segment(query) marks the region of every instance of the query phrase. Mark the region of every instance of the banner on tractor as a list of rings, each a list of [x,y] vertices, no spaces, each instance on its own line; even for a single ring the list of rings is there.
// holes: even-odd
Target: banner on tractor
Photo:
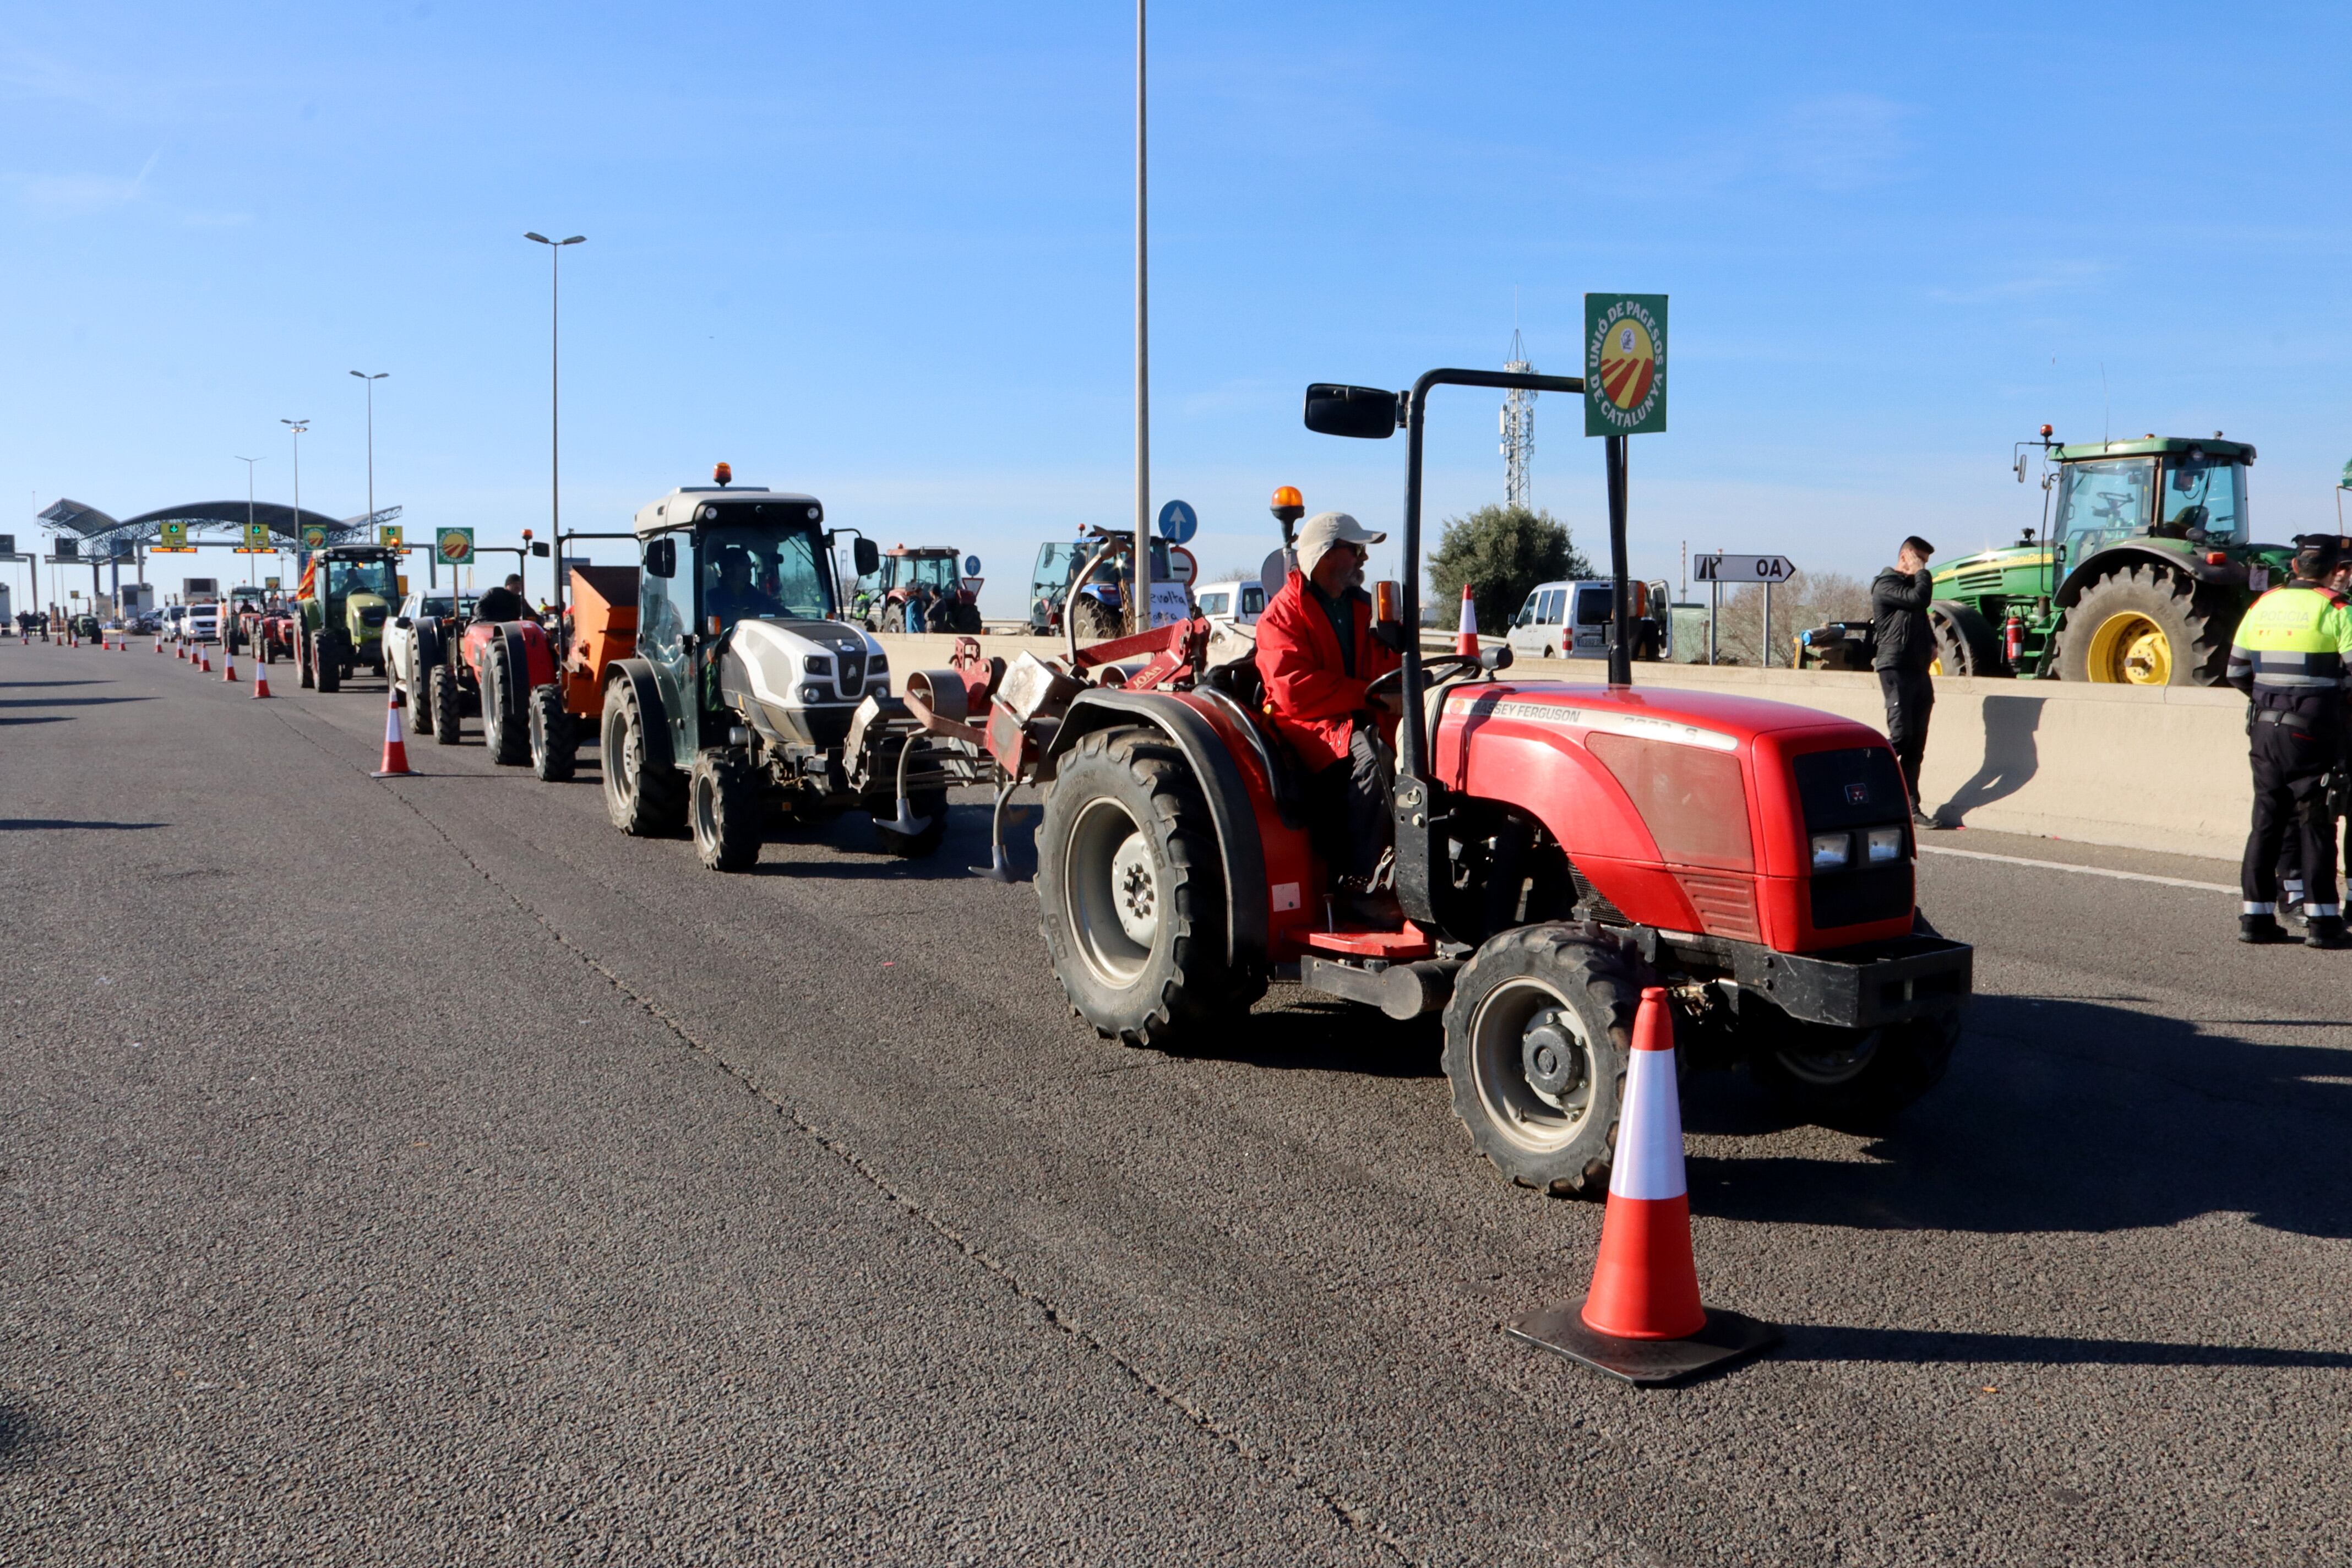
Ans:
[[[1666,295],[1588,293],[1585,297],[1585,428],[1588,437],[1664,432],[1667,427],[1667,299]]]
[[[461,564],[470,563],[474,552],[474,529],[470,527],[440,528],[436,532],[436,549],[438,559],[446,563]]]

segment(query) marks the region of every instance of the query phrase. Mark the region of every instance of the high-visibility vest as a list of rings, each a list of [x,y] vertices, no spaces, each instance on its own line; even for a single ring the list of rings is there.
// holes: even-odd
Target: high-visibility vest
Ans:
[[[2347,689],[2347,670],[2352,668],[2352,613],[2337,596],[2319,588],[2290,584],[2269,590],[2251,606],[2240,624],[2230,655],[2228,677],[2234,683],[2251,672],[2254,690],[2293,695],[2312,695]]]

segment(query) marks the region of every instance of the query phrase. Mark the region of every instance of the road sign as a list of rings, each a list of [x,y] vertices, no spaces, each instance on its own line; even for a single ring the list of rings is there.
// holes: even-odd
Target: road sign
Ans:
[[[967,576],[977,576],[982,574],[982,567],[981,559],[975,553],[965,558],[963,574]]]
[[[325,547],[328,537],[328,529],[319,525],[305,525],[302,533],[303,545],[306,550],[316,550]]]
[[[1189,504],[1181,500],[1171,500],[1164,504],[1158,516],[1158,529],[1162,537],[1176,544],[1187,543],[1194,536],[1198,525],[1196,513]]]
[[[404,552],[404,530],[402,525],[379,525],[379,543],[384,547]]]
[[[250,522],[244,526],[244,542],[248,552],[262,552],[275,551],[268,523]]]
[[[1667,333],[1667,295],[1587,293],[1585,331],[1586,436],[1611,437],[1666,430]]]
[[[1172,545],[1168,552],[1171,581],[1189,587],[1196,581],[1198,574],[1197,561],[1192,552],[1180,545]]]
[[[276,575],[266,575],[263,581],[263,585],[267,591],[276,592],[280,590],[282,586],[281,578]]]
[[[169,550],[181,550],[188,547],[187,524],[184,521],[167,521],[160,523],[158,529],[159,547]]]
[[[436,552],[440,561],[452,564],[463,564],[470,562],[474,552],[474,529],[470,527],[438,529],[436,538]]]
[[[1792,580],[1797,574],[1793,563],[1785,556],[1738,554],[1717,552],[1693,556],[1694,580],[1703,583],[1755,583],[1774,584]]]

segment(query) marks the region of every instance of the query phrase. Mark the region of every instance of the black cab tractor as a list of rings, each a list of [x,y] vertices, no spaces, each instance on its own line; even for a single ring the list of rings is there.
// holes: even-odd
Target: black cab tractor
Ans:
[[[403,595],[399,553],[387,546],[361,544],[329,546],[313,553],[298,597],[295,637],[299,685],[331,694],[362,665],[380,676],[384,672],[383,630]]]
[[[1370,694],[1399,714],[1393,752],[1393,919],[1341,901],[1309,833],[1301,764],[1265,713],[1265,690],[1253,659],[1207,666],[1208,623],[1197,619],[1085,648],[1058,664],[1024,653],[950,697],[962,710],[951,720],[909,685],[908,706],[932,733],[978,743],[1009,777],[1045,789],[1035,882],[1045,948],[1073,1009],[1107,1038],[1175,1049],[1224,1037],[1276,979],[1409,1018],[1439,1016],[1454,1108],[1476,1146],[1509,1179],[1549,1193],[1600,1197],[1609,1184],[1636,1003],[1644,985],[1666,988],[1678,1045],[1696,1066],[1738,1064],[1803,1116],[1839,1123],[1882,1119],[1927,1091],[1944,1075],[1971,986],[1972,949],[1937,935],[1916,912],[1908,799],[1893,752],[1876,730],[1811,709],[1726,694],[1631,687],[1632,610],[1622,526],[1611,530],[1618,636],[1605,681],[1512,680],[1507,645],[1466,656],[1423,654],[1418,601],[1423,437],[1430,394],[1442,384],[1582,394],[1580,378],[1437,369],[1404,393],[1324,384],[1307,391],[1307,428],[1356,438],[1408,434],[1400,584],[1376,584],[1375,620],[1403,661]]]
[[[991,765],[931,742],[892,689],[887,655],[873,635],[843,620],[823,506],[814,497],[738,484],[680,488],[638,510],[634,524],[640,554],[633,647],[602,668],[601,741],[604,793],[611,821],[632,835],[665,835],[688,826],[705,866],[722,870],[748,869],[779,822],[811,822],[853,807],[872,815],[885,849],[902,858],[930,855],[944,837],[948,788],[984,780]],[[857,574],[866,576],[879,565],[876,545],[861,535],[853,540]]]

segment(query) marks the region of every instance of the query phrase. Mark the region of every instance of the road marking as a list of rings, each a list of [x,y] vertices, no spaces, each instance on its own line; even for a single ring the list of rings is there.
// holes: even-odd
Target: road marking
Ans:
[[[2241,889],[2231,886],[2141,873],[1956,848],[1919,845],[1918,853],[1948,856],[2025,867],[2220,893],[2236,896]]]

